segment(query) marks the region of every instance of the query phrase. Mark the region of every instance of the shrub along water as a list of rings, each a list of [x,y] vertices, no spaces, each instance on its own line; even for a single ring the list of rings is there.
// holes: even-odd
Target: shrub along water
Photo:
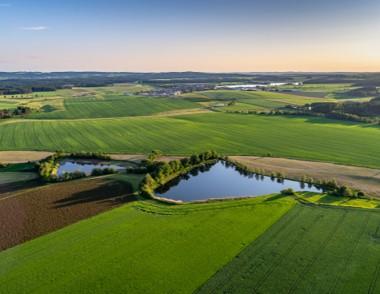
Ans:
[[[65,158],[76,158],[93,159],[110,160],[111,156],[107,154],[103,153],[95,152],[86,152],[66,153],[62,150],[58,150],[56,153],[35,164],[37,170],[43,182],[47,182],[64,181],[68,180],[77,179],[79,175],[77,172],[71,173],[66,173],[58,178],[56,175],[59,166],[58,159]]]
[[[195,154],[190,157],[179,160],[174,160],[167,163],[157,162],[153,162],[149,165],[146,166],[146,168],[149,172],[145,177],[140,187],[140,192],[142,196],[149,198],[154,198],[153,191],[155,189],[159,186],[163,184],[170,179],[180,174],[188,171],[194,168],[209,162],[224,158],[221,155],[214,151],[209,151],[199,154]]]

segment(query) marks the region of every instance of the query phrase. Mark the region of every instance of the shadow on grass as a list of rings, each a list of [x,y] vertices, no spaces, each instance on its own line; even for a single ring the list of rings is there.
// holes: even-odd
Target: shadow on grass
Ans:
[[[290,120],[300,118],[306,119],[307,122],[313,124],[332,124],[346,126],[359,126],[363,128],[367,128],[380,129],[380,126],[376,124],[372,124],[342,120],[327,118],[322,118],[313,116],[301,115],[280,115],[277,117],[281,117]]]
[[[115,205],[121,202],[125,203],[134,201],[136,199],[132,194],[132,189],[130,185],[116,181],[108,181],[104,185],[87,190],[75,193],[66,198],[53,202],[57,205],[53,208],[61,208],[76,205],[88,203],[102,203],[111,205]]]
[[[269,198],[265,199],[265,203],[266,202],[277,200],[284,198],[289,197],[289,195],[279,194],[275,194],[277,195],[270,196]]]
[[[9,193],[17,192],[21,190],[26,189],[34,188],[38,186],[41,186],[41,182],[37,180],[31,180],[27,181],[23,181],[5,184],[0,185],[0,198],[1,200],[2,196],[8,196],[7,194]],[[5,194],[7,195],[3,195],[1,194]],[[1,177],[1,173],[0,175]]]

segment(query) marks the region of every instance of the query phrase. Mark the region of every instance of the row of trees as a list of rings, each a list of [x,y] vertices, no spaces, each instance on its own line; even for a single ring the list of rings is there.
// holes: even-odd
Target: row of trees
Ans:
[[[359,116],[363,117],[367,116],[368,117],[380,116],[380,97],[374,98],[367,102],[347,102],[337,103],[331,102],[313,103],[310,105],[312,112],[327,114],[337,112]]]
[[[15,109],[4,109],[0,110],[0,119],[4,119],[11,118],[15,116],[24,116],[29,114],[32,110],[30,107],[19,106]]]
[[[167,163],[157,162],[152,163],[152,165],[146,168],[151,171],[146,175],[140,187],[140,191],[142,195],[148,197],[152,197],[152,191],[156,188],[164,183],[167,179],[180,174],[200,165],[204,164],[208,162],[217,160],[223,157],[215,151],[208,151],[206,152],[192,155],[191,157],[184,158],[180,160],[174,160]]]

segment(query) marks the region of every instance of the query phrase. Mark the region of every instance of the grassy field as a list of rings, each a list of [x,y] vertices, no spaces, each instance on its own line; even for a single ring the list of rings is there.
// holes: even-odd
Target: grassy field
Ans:
[[[248,155],[265,155],[270,152],[273,156],[325,161],[353,165],[367,166],[376,168],[380,167],[380,127],[311,117],[305,118],[289,116],[267,116],[241,115],[217,113],[167,117],[111,119],[104,119],[85,121],[20,121],[0,124],[0,150],[54,150],[63,149],[67,151],[97,151],[117,153],[148,153],[152,150],[157,149],[163,150],[166,154],[191,154],[209,149],[213,149],[222,153]]]
[[[18,182],[22,182],[32,180],[38,178],[38,174],[37,173],[29,172],[1,172],[0,175],[0,185],[8,184]]]
[[[294,205],[294,200],[280,195],[232,201],[197,204],[186,204],[177,206],[158,204],[149,201],[133,203],[78,223],[66,228],[0,253],[0,293],[48,293],[60,291],[73,292],[109,293],[113,292],[140,293],[172,293],[176,292],[190,293],[210,278],[220,268],[226,264],[237,254],[266,230]]]
[[[361,198],[339,197],[326,194],[304,193],[300,197],[312,203],[323,204],[338,206],[356,207],[363,208],[373,209],[374,208],[380,208],[380,198]]]
[[[378,280],[380,265],[379,229],[380,217],[380,211],[366,211],[361,209],[314,207],[298,205],[243,251],[238,256],[222,269],[200,289],[199,293],[379,293],[380,287]]]
[[[13,109],[17,107],[18,105],[18,103],[14,101],[6,100],[0,100],[0,110],[3,109]]]
[[[93,118],[122,117],[148,115],[174,110],[196,108],[200,107],[199,104],[182,99],[174,98],[133,97],[121,96],[105,96],[105,98],[88,97],[78,98],[66,98],[64,101],[64,107],[61,109],[56,111],[35,113],[28,116],[28,118],[53,119],[72,119]]]

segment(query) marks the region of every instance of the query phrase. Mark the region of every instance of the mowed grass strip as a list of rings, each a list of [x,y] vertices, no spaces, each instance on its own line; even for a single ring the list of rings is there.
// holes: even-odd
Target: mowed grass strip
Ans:
[[[162,112],[181,109],[197,108],[201,105],[179,98],[164,98],[142,97],[116,96],[112,95],[107,95],[104,99],[92,97],[70,98],[66,98],[64,101],[64,109],[45,113],[44,112],[36,113],[29,115],[28,118],[41,119],[72,119],[95,118],[118,117],[149,115]]]
[[[243,251],[239,255],[199,289],[197,293],[379,293],[380,287],[378,280],[380,264],[379,228],[380,220],[380,212],[359,209],[341,208],[312,207],[299,204],[283,217],[273,226]]]
[[[0,150],[54,150],[63,149],[67,151],[91,151],[134,154],[139,153],[148,153],[152,150],[157,149],[163,150],[166,154],[191,154],[210,149],[214,149],[221,153],[240,155],[265,155],[269,153],[273,156],[322,161],[380,168],[380,127],[376,126],[309,117],[240,115],[236,114],[210,113],[171,117],[131,118],[108,120],[74,121],[28,121],[0,124]]]
[[[212,276],[220,268],[226,264],[237,254],[266,230],[294,205],[294,201],[291,197],[273,196],[238,200],[198,204],[186,204],[177,206],[160,204],[148,201],[129,204],[19,246],[0,253],[0,293],[51,293],[57,291],[103,293],[121,292],[130,293],[191,293]]]

